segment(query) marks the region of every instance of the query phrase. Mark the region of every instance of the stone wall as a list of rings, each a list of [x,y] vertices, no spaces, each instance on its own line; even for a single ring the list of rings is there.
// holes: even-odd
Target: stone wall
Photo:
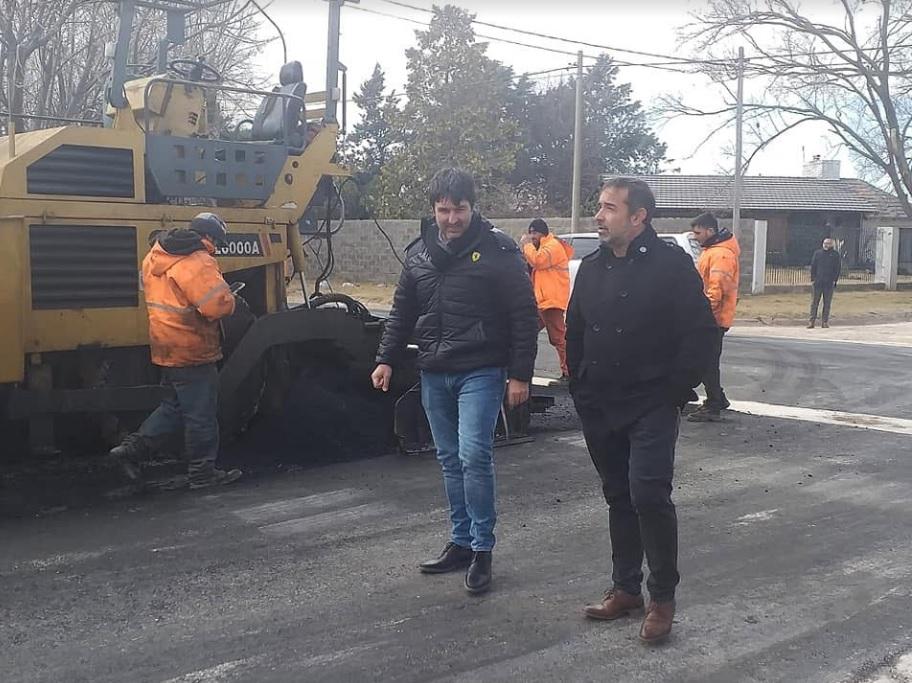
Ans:
[[[337,284],[344,282],[393,284],[397,281],[401,266],[394,256],[389,244],[374,222],[364,220],[360,221],[346,221],[341,231],[332,238],[335,263],[332,279]],[[397,253],[401,256],[406,246],[418,236],[420,221],[380,220],[380,225],[389,237]],[[753,219],[742,219],[741,256],[741,292],[750,292],[753,263]],[[325,263],[325,245],[322,240],[314,240],[305,250],[309,257],[306,276],[312,280],[321,270],[321,260]],[[526,230],[531,219],[525,218],[496,219],[490,219],[496,226],[518,240]],[[690,218],[656,218],[654,228],[660,233],[685,232],[690,229]],[[570,232],[570,217],[552,217],[545,219],[552,231],[558,234]],[[595,232],[595,222],[590,216],[581,219],[580,232]],[[731,228],[730,220],[721,219],[720,224]],[[317,249],[318,257],[313,256],[310,246]]]
[[[332,241],[335,264],[332,278],[335,283],[346,282],[395,284],[401,268],[393,253],[389,243],[373,221],[362,220],[358,221],[346,221],[341,231],[334,236]],[[397,254],[402,255],[407,245],[419,235],[420,220],[380,220],[379,224],[390,239]],[[309,258],[306,276],[312,280],[321,270],[321,261],[325,263],[326,247],[323,239],[313,241],[304,249]],[[492,223],[517,240],[527,229],[531,219],[526,218],[491,219]],[[569,232],[570,218],[544,218],[556,234]],[[596,230],[592,218],[586,218],[581,221],[580,231],[586,232]],[[318,252],[316,257],[312,251],[312,246]]]

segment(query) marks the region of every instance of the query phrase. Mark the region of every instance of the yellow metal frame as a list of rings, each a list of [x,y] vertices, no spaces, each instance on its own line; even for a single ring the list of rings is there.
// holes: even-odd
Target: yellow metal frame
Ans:
[[[142,346],[148,344],[148,323],[143,299],[136,308],[107,308],[64,310],[32,310],[28,234],[29,226],[78,224],[132,226],[137,230],[137,278],[142,260],[149,249],[148,238],[152,231],[187,225],[195,214],[207,207],[146,203],[144,156],[146,138],[134,115],[145,104],[131,96],[131,107],[117,112],[113,128],[67,127],[16,134],[15,156],[11,156],[9,140],[0,137],[0,318],[4,328],[0,340],[0,384],[23,382],[27,355],[92,347]],[[227,222],[232,233],[259,233],[265,254],[258,257],[219,257],[224,273],[245,269],[266,267],[267,307],[270,312],[284,305],[284,265],[290,249],[300,250],[300,238],[290,241],[323,176],[348,176],[347,170],[333,162],[339,126],[328,124],[321,128],[300,155],[288,157],[272,195],[261,207],[251,207],[239,202],[224,201],[214,208]],[[134,198],[116,198],[61,195],[29,195],[26,182],[28,166],[64,144],[133,150]],[[297,268],[303,261],[303,252],[293,254]]]

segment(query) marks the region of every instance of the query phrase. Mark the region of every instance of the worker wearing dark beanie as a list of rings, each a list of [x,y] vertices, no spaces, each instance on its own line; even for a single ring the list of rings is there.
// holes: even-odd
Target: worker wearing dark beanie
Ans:
[[[548,235],[550,231],[548,225],[544,220],[540,218],[536,218],[530,222],[529,229],[528,228],[529,233],[538,233],[542,235]]]

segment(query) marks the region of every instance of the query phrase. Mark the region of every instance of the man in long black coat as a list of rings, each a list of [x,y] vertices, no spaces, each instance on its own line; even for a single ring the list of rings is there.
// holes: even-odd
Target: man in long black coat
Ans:
[[[675,607],[675,590],[680,578],[677,569],[677,517],[671,498],[674,456],[681,407],[696,396],[693,392],[711,363],[717,328],[699,276],[689,255],[659,239],[650,223],[656,200],[644,181],[628,178],[607,180],[601,191],[596,219],[602,246],[581,261],[567,315],[567,355],[571,378],[571,392],[582,421],[584,436],[609,508],[609,527],[612,549],[612,585],[601,602],[583,609],[589,618],[613,620],[639,610],[644,604],[641,592],[644,553],[650,571],[647,585],[651,599],[639,636],[646,643],[658,642],[670,634]]]
[[[815,326],[821,297],[823,299],[822,328],[828,328],[832,300],[835,287],[840,275],[842,263],[840,254],[835,248],[835,241],[831,238],[825,238],[822,244],[822,249],[816,250],[812,257],[811,264],[811,279],[813,283],[813,291],[808,328],[812,330]]]

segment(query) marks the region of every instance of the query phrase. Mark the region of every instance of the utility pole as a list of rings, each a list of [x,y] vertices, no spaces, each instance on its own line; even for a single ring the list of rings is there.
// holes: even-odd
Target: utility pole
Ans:
[[[124,88],[127,76],[131,34],[134,20],[135,4],[134,0],[121,0],[119,7],[117,36],[114,48],[111,71],[107,94],[107,102],[115,108],[120,109],[127,107],[128,103],[125,95]],[[106,117],[106,125],[110,122]]]
[[[344,2],[358,4],[361,0],[327,0],[329,4],[329,13],[327,47],[326,80],[326,96],[324,120],[331,123],[337,122],[337,108],[342,96],[338,86],[340,69],[344,68],[339,64],[341,11]]]
[[[7,126],[8,148],[8,157],[11,159],[16,156],[16,124],[15,113],[12,106],[15,99],[15,89],[17,85],[15,77],[19,63],[19,45],[17,42],[15,52],[15,61],[10,65],[10,69],[8,81],[8,90],[9,114]]]
[[[741,228],[740,223],[743,182],[742,175],[742,159],[743,153],[742,144],[743,111],[744,49],[740,46],[737,66],[738,72],[736,114],[735,166],[734,175],[732,230],[736,238],[740,240],[741,236]]]
[[[573,148],[573,169],[571,211],[571,231],[578,232],[580,208],[582,164],[582,139],[583,117],[583,51],[578,51],[575,111],[575,118]]]

